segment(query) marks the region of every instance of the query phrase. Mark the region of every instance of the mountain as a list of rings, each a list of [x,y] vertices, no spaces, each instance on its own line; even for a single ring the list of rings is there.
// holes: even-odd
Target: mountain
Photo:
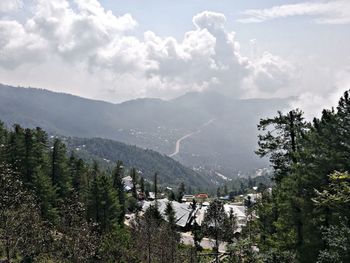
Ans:
[[[76,96],[39,89],[13,87],[0,84],[0,117],[8,126],[17,123],[29,127],[39,126],[53,134],[59,134],[67,136],[92,138],[97,137],[116,140],[144,148],[148,148],[170,156],[186,165],[194,168],[198,171],[213,174],[219,173],[230,179],[243,174],[254,174],[257,169],[267,167],[267,161],[259,158],[254,154],[257,144],[257,131],[256,126],[260,118],[275,115],[277,110],[288,108],[290,99],[259,99],[239,100],[230,98],[215,92],[189,93],[169,101],[157,99],[138,99],[116,104],[82,98]],[[176,153],[176,143],[179,139],[178,148]]]
[[[108,168],[113,168],[116,160],[121,160],[126,168],[136,167],[142,177],[151,182],[152,182],[156,171],[158,174],[158,180],[159,184],[177,188],[181,182],[184,182],[186,186],[194,185],[202,190],[210,188],[213,186],[208,177],[206,177],[184,166],[178,162],[153,150],[143,149],[136,146],[132,146],[119,142],[107,139],[95,138],[87,138],[65,137],[60,136],[60,139],[65,142],[68,150],[73,152],[78,156],[88,162],[96,160]]]

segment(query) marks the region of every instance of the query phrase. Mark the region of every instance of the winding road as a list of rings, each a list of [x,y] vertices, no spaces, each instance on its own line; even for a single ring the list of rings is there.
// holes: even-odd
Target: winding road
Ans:
[[[192,136],[192,135],[200,133],[203,127],[207,126],[215,120],[213,119],[212,119],[208,121],[207,122],[200,126],[198,130],[191,132],[183,136],[176,141],[175,150],[173,153],[168,155],[169,157],[173,157],[179,153],[180,149],[180,145],[182,141]]]

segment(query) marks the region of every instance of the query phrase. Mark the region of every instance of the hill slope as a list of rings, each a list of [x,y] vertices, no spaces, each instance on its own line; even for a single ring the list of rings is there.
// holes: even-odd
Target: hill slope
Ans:
[[[153,181],[154,173],[158,172],[158,179],[160,184],[166,186],[178,187],[181,182],[184,182],[187,186],[194,185],[202,190],[212,187],[213,185],[208,178],[184,166],[178,162],[153,150],[143,149],[136,146],[132,146],[112,140],[97,138],[70,138],[61,138],[66,144],[68,149],[75,152],[80,157],[88,161],[97,160],[104,162],[109,166],[115,165],[115,160],[122,160],[124,164],[127,168],[136,167],[140,172],[143,177],[149,181]]]

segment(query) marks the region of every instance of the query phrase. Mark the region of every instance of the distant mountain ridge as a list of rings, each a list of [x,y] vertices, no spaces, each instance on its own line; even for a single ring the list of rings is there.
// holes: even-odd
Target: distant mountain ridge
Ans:
[[[17,88],[0,84],[0,118],[9,125],[16,123],[29,127],[39,126],[53,134],[61,134],[66,136],[91,138],[96,137],[115,140],[145,148],[149,148],[167,155],[174,152],[176,141],[185,135],[198,130],[206,122],[213,119],[212,123],[181,142],[180,152],[173,158],[190,167],[195,167],[197,171],[217,171],[228,177],[233,177],[242,171],[251,171],[268,166],[267,162],[258,158],[254,153],[257,143],[257,131],[256,126],[260,118],[273,115],[277,111],[288,107],[290,99],[263,99],[241,100],[229,98],[215,92],[189,93],[168,101],[157,99],[138,99],[117,104],[83,98],[67,94],[32,88]]]

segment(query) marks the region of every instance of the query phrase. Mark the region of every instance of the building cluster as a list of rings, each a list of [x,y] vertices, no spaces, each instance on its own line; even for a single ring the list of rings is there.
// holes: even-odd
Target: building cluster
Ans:
[[[202,196],[195,195],[192,200],[188,199],[184,202],[170,201],[165,198],[154,201],[143,201],[142,206],[142,211],[145,212],[150,205],[155,205],[156,201],[159,210],[164,219],[167,220],[165,212],[166,206],[168,202],[171,202],[173,208],[175,213],[176,221],[177,228],[181,231],[187,231],[191,229],[194,224],[201,226],[207,209],[210,203],[210,202],[207,196],[206,200],[203,196],[207,194],[199,194]],[[224,204],[225,212],[229,215],[231,208],[236,217],[238,226],[237,232],[240,232],[242,226],[246,225],[246,220],[245,207],[240,204],[228,203]],[[203,202],[197,202],[197,200],[202,201]],[[187,195],[183,197],[186,199]],[[194,203],[193,200],[196,200]]]
[[[175,213],[176,223],[179,231],[185,232],[191,230],[195,224],[201,226],[211,200],[207,193],[189,194],[183,195],[181,202],[175,201],[169,201],[164,193],[158,193],[156,199],[155,193],[149,191],[147,198],[143,197],[144,193],[139,193],[138,191],[141,213],[145,212],[150,205],[157,205],[158,209],[165,220],[167,220],[167,217],[165,213],[168,202],[171,202],[173,208]],[[237,219],[237,232],[240,232],[242,228],[247,222],[246,209],[245,202],[248,201],[254,203],[261,197],[261,193],[251,193],[249,194],[239,196],[240,202],[232,203],[228,197],[219,197],[220,200],[224,202],[224,206],[225,212],[229,215],[232,210]],[[130,192],[133,187],[132,177],[128,176],[123,178],[125,189],[126,192]],[[132,219],[135,215],[127,215],[127,219]]]

